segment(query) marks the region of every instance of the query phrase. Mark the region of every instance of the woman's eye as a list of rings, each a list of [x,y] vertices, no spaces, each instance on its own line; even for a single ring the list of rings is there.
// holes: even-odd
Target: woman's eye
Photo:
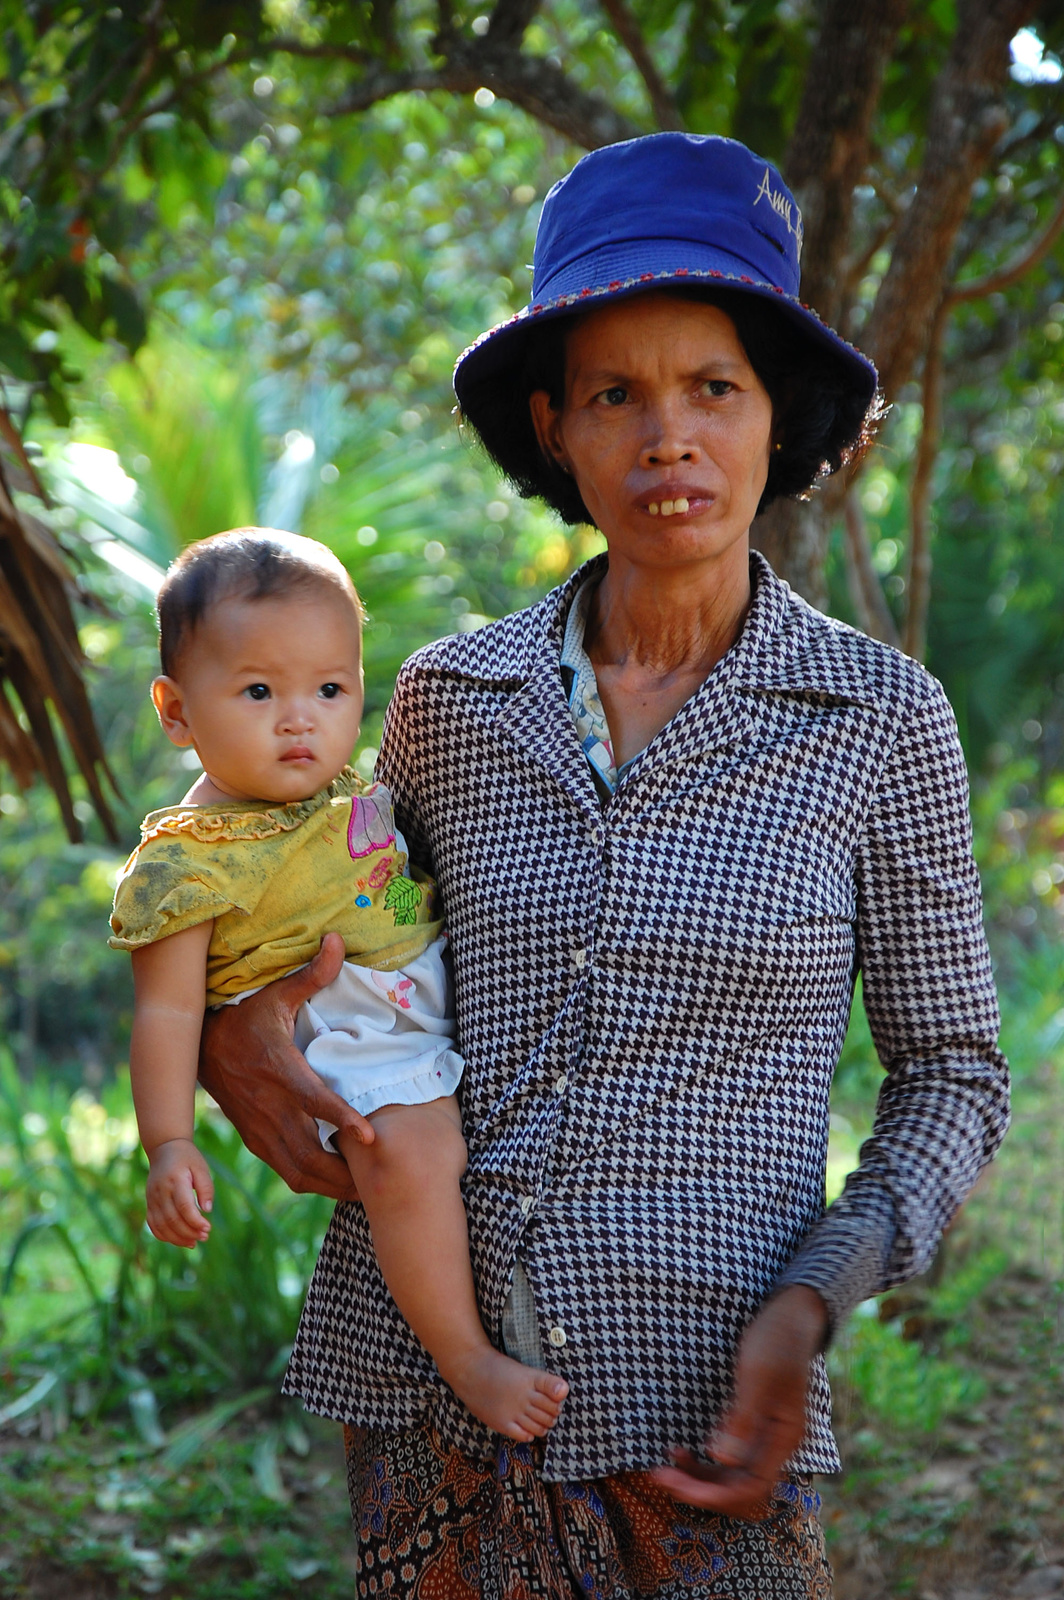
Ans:
[[[264,701],[270,699],[270,689],[265,683],[256,683],[247,687],[244,692],[251,700],[258,702]]]
[[[334,699],[342,692],[339,684],[333,682],[329,682],[324,684],[320,687],[319,694],[324,698],[328,700]]]
[[[733,386],[727,379],[711,380],[705,381],[702,387],[713,397],[718,398],[723,397],[731,391]]]
[[[617,385],[601,392],[597,398],[609,407],[617,407],[624,404],[628,397],[628,391],[621,386]]]

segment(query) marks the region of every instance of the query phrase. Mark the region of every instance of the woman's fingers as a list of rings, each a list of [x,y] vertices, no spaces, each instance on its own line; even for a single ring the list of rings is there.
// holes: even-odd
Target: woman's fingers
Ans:
[[[275,1170],[295,1193],[316,1192],[337,1200],[358,1198],[345,1162],[322,1148],[315,1117],[332,1123],[366,1142],[372,1142],[372,1129],[364,1119],[322,1083],[293,1044],[294,1018],[302,1002],[336,976],[345,955],[341,937],[330,933],[309,966],[245,999],[239,1006],[220,1007],[206,1016],[201,1042],[200,1080],[236,1127],[248,1148]]]
[[[339,933],[330,932],[325,934],[318,952],[306,966],[269,987],[269,992],[289,1007],[293,1018],[300,1006],[337,978],[343,965],[345,954],[344,941]]]
[[[818,1293],[804,1286],[794,1286],[773,1297],[756,1316],[743,1337],[737,1359],[733,1402],[715,1434],[706,1443],[710,1462],[700,1462],[690,1450],[674,1452],[674,1466],[657,1469],[653,1477],[679,1501],[754,1521],[768,1514],[772,1493],[784,1466],[798,1448],[804,1432],[809,1368],[812,1358],[822,1346],[827,1327],[827,1310]]]

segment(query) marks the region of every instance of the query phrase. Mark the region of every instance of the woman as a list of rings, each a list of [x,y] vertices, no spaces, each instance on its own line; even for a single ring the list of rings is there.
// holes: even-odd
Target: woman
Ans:
[[[452,1399],[386,1299],[357,1204],[338,1207],[311,1289],[286,1384],[312,1408],[348,1423],[352,1500],[361,1543],[361,1592],[484,1596],[827,1596],[831,1590],[810,1474],[837,1468],[821,1350],[854,1303],[920,1269],[1006,1127],[1006,1075],[971,851],[963,760],[942,689],[915,663],[809,609],[748,549],[751,520],[775,495],[802,492],[859,446],[875,401],[875,369],[797,300],[801,216],[776,171],[729,140],[664,133],[592,153],[547,197],[537,239],[533,306],[465,352],[455,374],[462,411],[511,480],[570,519],[595,521],[609,548],[538,605],[473,634],[427,646],[402,669],[378,763],[415,856],[438,875],[453,938],[469,1161],[465,1195],[483,1320],[513,1356],[563,1373],[571,1392],[546,1446],[498,1446]],[[214,1025],[207,1079],[254,1147],[300,1187],[335,1184],[283,1094],[297,1093],[304,1111],[341,1122],[344,1109],[315,1090],[284,1038],[290,1009],[331,974],[331,951],[302,974]],[[828,1099],[857,971],[886,1076],[873,1134],[842,1198],[822,1215]]]

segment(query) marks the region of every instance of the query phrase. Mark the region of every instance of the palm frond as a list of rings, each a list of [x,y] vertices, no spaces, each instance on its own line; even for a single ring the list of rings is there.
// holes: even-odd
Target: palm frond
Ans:
[[[107,836],[117,841],[116,825],[103,787],[104,781],[117,793],[91,709],[84,678],[85,660],[80,645],[72,604],[75,585],[61,547],[45,524],[15,505],[4,466],[0,460],[0,762],[8,764],[17,785],[25,790],[39,774],[55,793],[69,837],[76,842],[82,838],[53,721],[57,719]],[[0,433],[15,456],[22,475],[41,492],[10,417],[3,412]]]

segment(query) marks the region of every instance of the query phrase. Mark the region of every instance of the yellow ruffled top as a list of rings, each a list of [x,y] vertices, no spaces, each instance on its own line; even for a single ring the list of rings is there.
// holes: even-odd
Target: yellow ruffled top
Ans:
[[[434,883],[415,869],[412,875],[396,834],[390,794],[382,784],[367,784],[349,766],[326,788],[306,800],[280,806],[265,802],[170,807],[151,812],[142,823],[141,841],[119,876],[111,920],[111,946],[133,950],[213,918],[214,924],[208,954],[207,1004],[213,1005],[284,976],[314,957],[327,930],[342,934],[349,959],[377,970],[395,970],[421,954],[439,936],[443,924],[433,919]]]

